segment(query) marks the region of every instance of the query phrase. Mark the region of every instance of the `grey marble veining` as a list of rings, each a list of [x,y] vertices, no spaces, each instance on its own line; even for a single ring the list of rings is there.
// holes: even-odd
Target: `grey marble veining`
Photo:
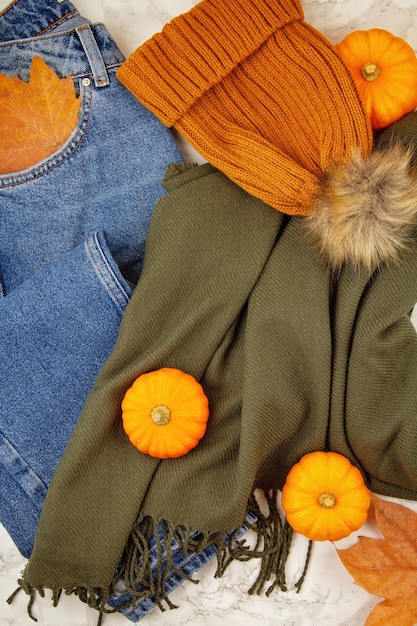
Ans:
[[[327,543],[315,544],[310,568],[301,593],[289,592],[285,594],[276,591],[268,599],[264,596],[249,596],[246,592],[256,576],[256,563],[233,564],[222,579],[213,578],[214,567],[211,563],[200,573],[200,585],[186,583],[172,595],[172,600],[180,605],[178,609],[162,613],[157,609],[140,623],[144,626],[238,626],[363,626],[369,611],[379,600],[353,584],[351,577],[341,565],[333,546]],[[413,0],[304,0],[303,4],[307,21],[320,30],[334,43],[339,42],[349,31],[376,27],[384,28],[405,39],[417,50],[417,2]],[[192,8],[198,0],[72,0],[80,12],[93,21],[103,21],[126,56],[173,17]],[[29,626],[33,623],[26,614],[27,599],[22,592],[10,607],[5,600],[16,589],[16,581],[25,564],[5,530],[0,525],[0,626]],[[36,601],[34,611],[38,619],[38,626],[96,626],[97,615],[74,598],[64,596],[57,608],[53,608],[48,600]],[[289,565],[289,582],[296,579],[302,565],[306,544],[302,538],[296,538]],[[105,618],[104,626],[129,625],[129,621],[120,615],[112,615]],[[368,525],[348,540],[353,542],[359,533],[378,536],[375,528]],[[194,159],[197,155],[184,143],[184,153]],[[0,10],[7,6],[8,1],[0,0]],[[405,503],[416,511],[416,503]],[[413,317],[417,326],[417,311]]]

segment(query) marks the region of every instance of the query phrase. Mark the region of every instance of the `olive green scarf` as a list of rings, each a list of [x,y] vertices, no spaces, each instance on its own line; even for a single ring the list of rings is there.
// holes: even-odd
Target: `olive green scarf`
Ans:
[[[417,499],[417,334],[408,316],[417,299],[417,247],[415,237],[398,263],[375,271],[371,277],[343,270],[336,280],[305,241],[302,218],[288,218],[247,194],[210,165],[194,166],[184,164],[170,167],[165,183],[169,192],[156,206],[148,239],[144,271],[125,313],[116,347],[98,377],[51,484],[38,529],[33,553],[20,584],[33,598],[36,591],[51,588],[57,601],[61,590],[75,593],[102,612],[116,582],[115,572],[123,555],[123,573],[132,590],[147,577],[146,567],[135,566],[159,520],[164,520],[170,533],[186,547],[192,530],[202,531],[193,549],[215,542],[223,554],[226,533],[241,526],[255,487],[267,491],[280,489],[291,466],[306,452],[331,449],[344,455],[360,468],[369,487],[377,493]],[[120,404],[127,388],[139,374],[166,366],[180,368],[198,378],[211,404],[207,433],[196,448],[181,458],[161,460],[142,454],[131,445],[122,428]]]

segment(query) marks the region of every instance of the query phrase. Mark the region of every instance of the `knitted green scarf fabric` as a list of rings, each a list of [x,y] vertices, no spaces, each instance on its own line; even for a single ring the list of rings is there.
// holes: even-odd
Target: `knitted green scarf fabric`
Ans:
[[[187,543],[191,530],[201,530],[201,545],[214,541],[222,548],[226,533],[241,526],[253,489],[280,490],[290,468],[307,452],[331,449],[346,456],[362,471],[369,489],[382,494],[417,500],[417,334],[409,318],[417,299],[417,245],[414,237],[398,263],[375,271],[371,277],[343,270],[338,278],[331,275],[305,240],[302,218],[288,218],[247,194],[209,164],[199,165],[172,165],[164,182],[169,192],[156,206],[148,239],[144,270],[124,317],[116,347],[98,377],[51,484],[38,529],[34,550],[20,584],[30,595],[51,588],[57,600],[60,591],[74,592],[103,613],[106,599],[113,590],[115,572],[123,554],[132,554],[129,568],[141,552],[139,540],[132,549],[137,522],[151,526],[161,519]],[[120,403],[127,389],[140,374],[166,366],[182,369],[199,379],[210,402],[208,430],[196,448],[181,458],[159,460],[141,453],[132,446],[122,428]],[[133,589],[139,574],[135,569],[131,582]]]

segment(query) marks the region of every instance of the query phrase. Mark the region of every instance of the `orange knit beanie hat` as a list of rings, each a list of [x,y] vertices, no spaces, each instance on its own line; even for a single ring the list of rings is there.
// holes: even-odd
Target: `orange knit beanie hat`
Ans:
[[[361,162],[371,153],[373,142],[371,126],[351,75],[334,48],[319,32],[305,22],[299,0],[203,0],[187,13],[175,18],[157,34],[137,49],[118,70],[118,79],[168,127],[175,127],[200,154],[245,190],[278,210],[291,215],[318,214],[317,200],[322,194],[323,181],[339,166],[348,163],[353,157]],[[361,249],[352,253],[350,241],[346,250],[334,239],[340,236],[338,223],[333,234],[333,208],[326,210],[326,201],[320,205],[320,219],[311,221],[310,230],[324,256],[337,266],[347,261],[371,266],[383,259]],[[369,238],[369,227],[365,224],[363,237]],[[326,197],[333,195],[326,189]],[[387,256],[397,255],[395,250]]]

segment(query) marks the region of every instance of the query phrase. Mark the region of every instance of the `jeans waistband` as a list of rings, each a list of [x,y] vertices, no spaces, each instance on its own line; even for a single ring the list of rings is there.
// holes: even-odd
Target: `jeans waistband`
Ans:
[[[82,17],[72,3],[67,0],[13,0],[4,10],[0,12],[0,42],[35,37],[54,30],[65,29],[71,28],[89,21]]]
[[[28,81],[32,56],[39,55],[62,78],[70,75],[74,78],[92,77],[97,87],[109,85],[108,69],[119,66],[125,60],[123,55],[103,24],[93,24],[78,13],[71,3],[66,0],[17,0],[0,14],[0,72],[12,76],[16,75],[23,80]]]

